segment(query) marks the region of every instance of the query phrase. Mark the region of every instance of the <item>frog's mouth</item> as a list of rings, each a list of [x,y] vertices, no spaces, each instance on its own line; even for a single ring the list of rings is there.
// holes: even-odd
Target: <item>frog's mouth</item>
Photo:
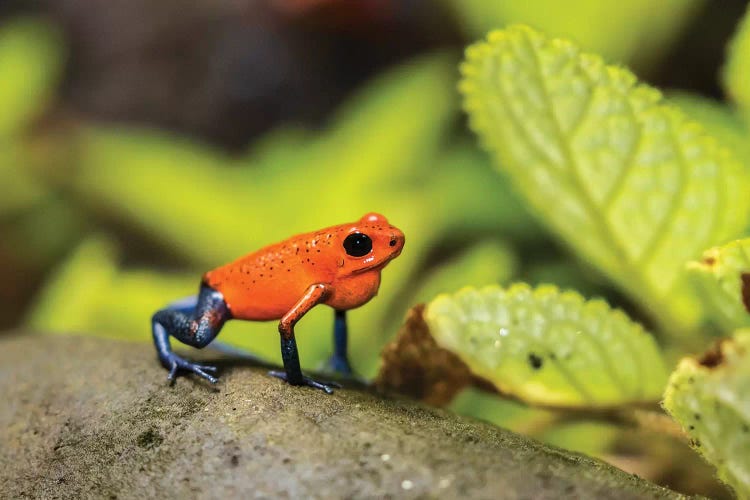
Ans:
[[[386,260],[386,262],[382,262],[360,268],[352,272],[354,275],[378,269],[378,268],[382,268],[387,262]]]
[[[386,265],[401,253],[399,252],[389,256],[383,260],[378,262],[373,263],[370,265],[355,270],[352,274],[358,274],[363,273],[369,271],[381,269]]]

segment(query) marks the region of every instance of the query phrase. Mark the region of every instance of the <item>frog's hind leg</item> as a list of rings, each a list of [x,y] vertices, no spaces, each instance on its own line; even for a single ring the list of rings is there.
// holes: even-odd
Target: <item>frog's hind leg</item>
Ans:
[[[188,345],[198,348],[202,348],[209,344],[218,334],[224,323],[232,317],[221,293],[203,284],[198,296],[178,301],[155,313],[152,318],[152,328],[153,338],[160,361],[164,367],[170,370],[167,380],[174,381],[180,370],[194,373],[214,383],[218,380],[207,372],[215,372],[216,368],[212,366],[202,365],[190,362],[175,354],[171,349],[169,338],[171,336]]]

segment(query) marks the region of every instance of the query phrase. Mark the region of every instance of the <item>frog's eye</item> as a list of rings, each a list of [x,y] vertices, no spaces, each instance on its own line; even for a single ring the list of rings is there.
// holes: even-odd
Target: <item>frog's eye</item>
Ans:
[[[360,257],[369,253],[372,249],[372,241],[369,236],[363,233],[352,233],[346,237],[343,243],[343,247],[348,255],[356,257]]]

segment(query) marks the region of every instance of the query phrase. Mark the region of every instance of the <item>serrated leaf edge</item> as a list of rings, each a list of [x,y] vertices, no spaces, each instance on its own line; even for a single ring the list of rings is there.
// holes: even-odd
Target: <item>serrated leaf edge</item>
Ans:
[[[491,32],[486,39],[467,48],[465,60],[460,67],[462,77],[459,88],[464,97],[464,108],[469,115],[470,126],[477,134],[483,146],[503,158],[503,148],[491,140],[491,128],[483,117],[484,113],[475,113],[482,105],[474,95],[477,87],[472,78],[479,73],[478,64],[483,62],[484,56],[491,52],[494,44],[500,43],[514,35],[520,35],[532,45],[531,53],[538,57],[533,43],[548,43],[556,48],[576,52],[582,60],[581,65],[606,75],[607,80],[620,80],[624,85],[612,86],[627,98],[627,102],[631,105],[639,99],[645,106],[637,110],[630,108],[635,120],[650,109],[662,113],[669,120],[676,153],[683,158],[678,164],[683,177],[689,163],[684,157],[684,146],[677,134],[689,134],[693,145],[697,143],[707,156],[727,164],[731,163],[737,171],[741,172],[741,166],[731,152],[708,133],[702,125],[685,114],[678,108],[665,103],[662,95],[658,90],[639,83],[634,74],[625,68],[607,65],[599,55],[583,53],[571,42],[557,38],[547,38],[527,26],[514,25],[505,29]],[[639,270],[653,252],[659,248],[659,241],[675,218],[668,215],[661,221],[665,227],[655,232],[651,242],[647,244],[641,254],[631,259],[611,229],[609,221],[600,215],[601,211],[583,184],[578,173],[577,162],[567,141],[560,141],[560,146],[566,157],[574,187],[602,241],[607,243],[614,254],[612,261],[619,262],[620,269],[612,269],[600,262],[600,269],[623,287],[657,318],[664,318],[669,310],[666,306],[669,296],[680,282],[684,274],[678,270],[674,279],[663,292],[659,293]],[[725,225],[732,220],[720,220],[726,196],[718,196],[714,216],[716,220],[709,230],[706,239],[712,241],[720,241],[725,233],[731,233]],[[716,176],[717,189],[721,194],[727,191],[725,176]],[[553,112],[553,121],[560,137],[569,137],[573,132],[564,132]],[[681,318],[671,317],[662,319],[662,323],[680,324]],[[554,227],[556,223],[549,221],[539,210],[531,206],[545,223]],[[679,205],[679,198],[674,198],[670,210],[675,211]],[[540,78],[540,86],[546,90],[544,78]],[[645,289],[651,297],[642,298]],[[685,182],[680,182],[680,189],[684,190]],[[747,178],[742,178],[743,183],[747,185]],[[550,102],[548,91],[545,98]],[[520,132],[525,129],[519,125]],[[613,189],[618,190],[615,182]]]
[[[450,304],[450,309],[463,315],[457,321],[465,323],[478,319],[467,317],[458,303],[468,295],[477,295],[482,297],[496,293],[500,293],[515,300],[523,296],[528,296],[533,300],[539,302],[551,297],[557,299],[561,303],[566,299],[575,302],[580,308],[580,316],[598,317],[604,312],[610,321],[626,323],[635,336],[645,336],[649,345],[662,361],[661,372],[666,376],[666,371],[657,342],[640,324],[634,321],[620,309],[611,307],[606,301],[600,298],[587,299],[574,290],[562,290],[555,285],[544,284],[533,287],[526,283],[519,282],[505,287],[495,284],[478,288],[470,286],[464,287],[453,293],[441,293],[428,303],[424,313],[425,321],[433,328],[434,320],[431,311],[445,303]],[[646,372],[629,335],[626,335],[624,340],[633,360],[639,365],[636,371],[638,378],[636,389],[631,394],[615,376],[611,376],[613,384],[632,401],[643,401],[648,384],[644,379]],[[563,364],[555,363],[559,370],[584,399],[594,406],[599,406],[577,382],[575,378]],[[501,393],[512,394],[510,388],[503,386],[502,381],[491,381]],[[595,336],[590,336],[590,340],[601,346]],[[544,351],[541,345],[539,351]]]

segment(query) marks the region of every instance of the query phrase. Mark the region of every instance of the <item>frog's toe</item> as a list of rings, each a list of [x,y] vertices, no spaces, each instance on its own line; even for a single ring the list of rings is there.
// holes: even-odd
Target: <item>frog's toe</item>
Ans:
[[[304,377],[304,385],[318,389],[322,390],[328,394],[333,394],[333,388],[342,388],[342,385],[338,383],[330,381],[317,381],[313,379],[308,377]]]
[[[288,379],[287,374],[285,371],[279,370],[272,370],[267,372],[270,376],[280,379],[286,382],[291,384]]]
[[[286,371],[274,370],[267,373],[270,375],[285,381],[293,385],[303,385],[321,390],[328,394],[333,394],[333,388],[342,388],[342,385],[338,383],[329,381],[317,381],[309,377],[305,376],[302,377],[301,381],[297,382],[290,382]]]
[[[171,366],[170,369],[167,379],[171,386],[172,383],[173,384],[177,376],[178,367],[177,363],[173,361]]]
[[[181,371],[190,372],[194,373],[207,380],[213,384],[217,383],[218,379],[206,372],[216,373],[218,367],[207,365],[203,365],[190,362],[172,353],[171,354],[164,364],[170,369],[167,379],[172,384]]]
[[[196,365],[190,368],[192,372],[204,378],[210,382],[210,383],[214,384],[218,382],[217,378],[205,372],[204,369],[200,368]]]

